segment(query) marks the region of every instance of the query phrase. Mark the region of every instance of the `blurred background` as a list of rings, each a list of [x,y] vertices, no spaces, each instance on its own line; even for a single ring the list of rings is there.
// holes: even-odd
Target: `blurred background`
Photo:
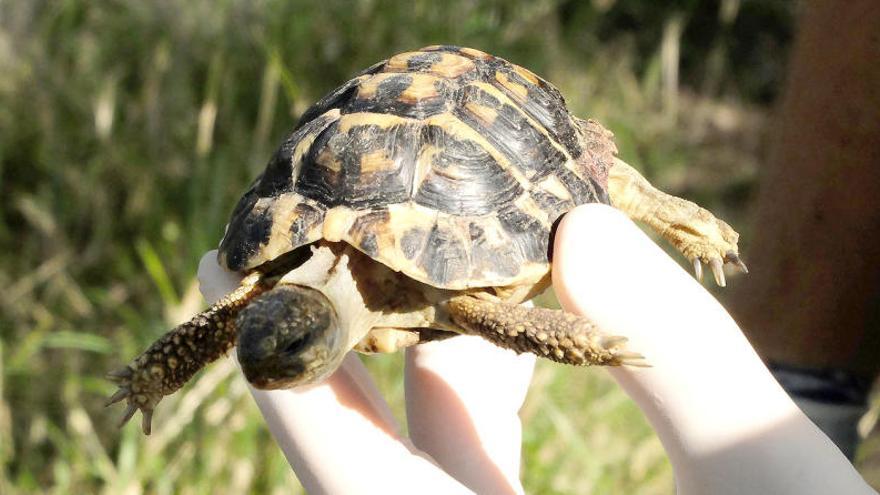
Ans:
[[[201,253],[217,246],[231,208],[309,104],[363,68],[396,53],[440,42],[474,47],[526,66],[558,86],[576,115],[598,119],[616,134],[621,156],[666,191],[698,202],[739,228],[747,250],[750,237],[746,217],[764,155],[771,112],[782,85],[800,3],[783,0],[666,1],[618,0],[469,0],[389,2],[376,0],[303,2],[231,0],[104,0],[0,1],[0,287],[0,493],[297,493],[302,490],[268,433],[230,359],[213,365],[158,409],[151,438],[142,437],[137,420],[118,430],[119,408],[103,409],[104,399],[115,389],[102,375],[132,359],[162,333],[203,307],[194,276]],[[638,410],[601,370],[568,368],[541,362],[524,410],[523,481],[529,493],[673,493],[672,473],[664,452]],[[364,358],[399,417],[403,419],[401,355]],[[869,476],[871,452],[863,449],[856,461]]]

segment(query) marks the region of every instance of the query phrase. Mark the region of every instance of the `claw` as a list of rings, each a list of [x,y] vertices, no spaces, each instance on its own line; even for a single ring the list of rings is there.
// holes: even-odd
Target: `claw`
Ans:
[[[628,337],[618,336],[604,336],[601,340],[600,345],[606,349],[610,349],[620,345],[628,341]]]
[[[132,403],[130,403],[119,423],[118,426],[120,428],[126,424],[132,417],[137,410],[137,406]]]
[[[630,351],[621,351],[615,353],[615,356],[623,360],[638,359],[644,359],[643,355],[639,353]]]
[[[109,406],[118,402],[122,400],[130,395],[130,391],[125,387],[120,387],[105,403],[105,407],[109,407]]]
[[[153,413],[153,409],[143,409],[142,412],[142,430],[145,435],[150,435],[151,431],[151,422]]]
[[[131,367],[125,366],[127,367],[110,372],[106,373],[106,378],[111,381],[118,383],[131,378],[133,374]]]
[[[629,367],[646,368],[652,368],[653,366],[645,360],[643,359],[641,360],[628,361],[621,363],[624,365]]]
[[[693,261],[693,265],[695,277],[698,281],[702,281],[703,274],[702,265],[702,264],[699,258],[694,258]]]
[[[719,287],[725,287],[726,285],[725,275],[723,269],[723,265],[720,259],[714,258],[710,260],[709,264],[714,276],[716,282]]]
[[[615,352],[615,357],[621,365],[639,367],[652,367],[646,361],[644,355],[636,352],[628,351]]]
[[[127,398],[127,408],[118,424],[120,428],[128,422],[139,409],[142,413],[142,428],[145,434],[149,435],[151,431],[151,422],[153,409],[151,404],[145,404],[137,405],[134,399],[131,389],[134,372],[130,366],[106,374],[106,378],[119,384],[118,390],[104,403],[106,407],[121,401]]]
[[[737,253],[733,251],[730,251],[726,253],[724,260],[726,263],[730,263],[738,268],[741,272],[746,274],[749,273],[747,267]]]
[[[127,388],[121,388],[105,403],[105,407],[111,405],[124,399],[128,399],[128,403],[127,408],[118,424],[119,428],[123,427],[133,416],[139,409],[142,414],[142,429],[145,435],[150,435],[151,431],[151,422],[153,414],[153,408],[148,405],[137,406],[132,400],[131,391]]]

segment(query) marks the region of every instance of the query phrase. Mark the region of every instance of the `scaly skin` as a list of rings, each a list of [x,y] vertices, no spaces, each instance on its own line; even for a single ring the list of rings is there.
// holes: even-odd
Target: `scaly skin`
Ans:
[[[144,352],[124,368],[108,374],[108,378],[116,382],[120,387],[107,403],[108,406],[125,399],[129,405],[119,425],[125,424],[139,408],[142,412],[142,427],[145,434],[150,435],[152,413],[155,407],[164,396],[172,394],[181,387],[198,371],[229,351],[236,342],[235,316],[254,298],[271,287],[262,280],[262,273],[254,272],[242,281],[241,286],[205,311],[167,333],[155,342]]]
[[[471,296],[459,296],[450,300],[447,305],[451,318],[467,332],[483,337],[497,345],[520,353],[529,352],[564,364],[577,365],[598,365],[617,366],[621,365],[646,366],[642,355],[623,350],[623,344],[628,340],[624,337],[607,335],[598,330],[594,324],[586,319],[560,310],[524,307],[520,305],[486,300]]]
[[[737,244],[739,235],[725,222],[717,218],[709,211],[687,200],[670,195],[656,189],[633,168],[617,158],[609,173],[608,190],[612,205],[626,213],[631,219],[643,222],[668,241],[693,263],[697,279],[702,277],[702,262],[709,265],[719,286],[726,286],[723,268],[724,263],[732,264],[742,271],[747,272],[746,266],[739,257]]]

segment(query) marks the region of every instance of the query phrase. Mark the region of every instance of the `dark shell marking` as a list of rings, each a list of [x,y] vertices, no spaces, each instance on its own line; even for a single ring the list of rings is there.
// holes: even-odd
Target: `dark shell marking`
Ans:
[[[510,203],[523,194],[524,190],[517,180],[484,148],[472,141],[458,138],[447,133],[441,126],[427,125],[422,128],[421,142],[427,151],[421,155],[426,172],[413,196],[413,200],[418,204],[453,215],[486,215],[496,210],[497,206]]]
[[[258,179],[237,205],[220,248],[220,262],[235,271],[253,268],[301,245],[321,239],[348,242],[375,259],[422,282],[449,289],[534,283],[547,274],[551,226],[562,213],[587,201],[608,203],[606,174],[616,152],[609,133],[593,121],[583,121],[570,115],[558,90],[528,70],[477,50],[448,46],[437,46],[400,54],[372,66],[323,98],[307,111]]]

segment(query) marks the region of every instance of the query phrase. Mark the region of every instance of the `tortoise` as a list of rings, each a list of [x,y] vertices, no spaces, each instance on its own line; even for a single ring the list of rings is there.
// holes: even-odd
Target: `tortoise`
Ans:
[[[246,275],[238,289],[162,337],[127,366],[109,375],[120,387],[107,404],[127,400],[122,425],[141,409],[144,433],[150,434],[152,412],[160,400],[178,389],[199,370],[237,345],[237,357],[247,380],[260,389],[284,388],[319,382],[336,370],[347,351],[385,352],[458,334],[477,334],[502,347],[573,365],[645,365],[644,357],[625,348],[626,337],[607,334],[586,319],[563,311],[519,305],[549,287],[553,228],[558,218],[577,205],[593,202],[610,204],[648,225],[691,260],[698,277],[707,262],[720,286],[725,285],[723,263],[746,269],[738,255],[737,232],[696,204],[658,191],[634,169],[617,158],[613,135],[597,122],[573,117],[558,89],[529,70],[478,50],[453,46],[434,46],[395,55],[364,70],[309,108],[234,209],[217,254],[220,266]]]

